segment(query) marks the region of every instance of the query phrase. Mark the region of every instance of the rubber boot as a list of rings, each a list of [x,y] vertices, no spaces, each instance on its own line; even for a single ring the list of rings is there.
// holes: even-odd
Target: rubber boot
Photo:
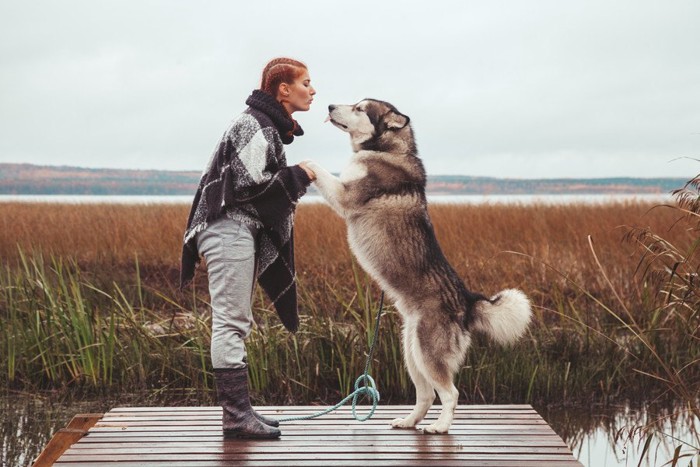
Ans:
[[[261,421],[252,408],[249,397],[248,380],[248,368],[238,369],[214,369],[218,400],[223,410],[222,427],[225,438],[270,439],[278,438],[281,434],[280,430]]]
[[[279,421],[276,419],[265,416],[259,413],[253,409],[254,416],[260,421],[265,424],[274,427],[279,427]]]

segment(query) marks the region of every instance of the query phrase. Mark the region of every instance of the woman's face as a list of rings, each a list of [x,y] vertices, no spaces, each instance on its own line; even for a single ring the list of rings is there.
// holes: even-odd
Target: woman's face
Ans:
[[[308,111],[315,95],[316,91],[311,85],[309,74],[305,69],[302,74],[291,84],[283,83],[280,85],[279,96],[280,101],[290,114],[297,111]]]

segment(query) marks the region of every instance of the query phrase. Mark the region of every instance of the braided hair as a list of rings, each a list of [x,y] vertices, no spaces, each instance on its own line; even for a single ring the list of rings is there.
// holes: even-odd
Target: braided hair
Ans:
[[[262,73],[260,89],[277,99],[277,95],[280,85],[283,83],[291,84],[304,73],[307,69],[305,64],[299,61],[285,57],[280,57],[271,60],[265,67]],[[294,124],[293,129],[288,132],[287,137],[298,134],[301,129],[295,119],[287,112],[290,119]],[[286,108],[283,108],[286,113]]]
[[[307,68],[305,64],[299,61],[290,58],[280,57],[272,60],[266,65],[262,73],[260,89],[266,92],[276,98],[279,87],[282,83],[292,84]]]

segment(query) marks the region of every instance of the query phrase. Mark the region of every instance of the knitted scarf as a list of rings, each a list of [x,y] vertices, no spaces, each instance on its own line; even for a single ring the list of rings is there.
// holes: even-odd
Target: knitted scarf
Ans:
[[[271,300],[285,327],[294,333],[298,327],[297,298],[293,243],[293,214],[299,198],[306,192],[311,179],[300,166],[287,167],[283,144],[290,144],[296,136],[303,136],[303,131],[279,102],[271,95],[256,89],[245,102],[249,107],[231,123],[216,148],[200,180],[193,202],[184,235],[181,263],[180,288],[184,288],[194,277],[195,269],[200,260],[195,234],[207,228],[208,223],[228,215],[260,225],[257,241],[257,281]]]

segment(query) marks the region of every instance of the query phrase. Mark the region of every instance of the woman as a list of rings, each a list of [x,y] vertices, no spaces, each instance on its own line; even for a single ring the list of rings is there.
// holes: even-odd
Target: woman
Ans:
[[[195,195],[184,237],[181,274],[181,288],[191,281],[200,254],[204,256],[207,266],[212,312],[212,331],[211,354],[219,403],[223,409],[223,430],[226,437],[261,438],[276,438],[280,436],[279,423],[255,412],[249,400],[245,339],[249,336],[253,322],[251,307],[252,294],[256,278],[273,303],[285,327],[294,333],[298,325],[293,248],[293,213],[298,200],[316,176],[303,164],[287,167],[284,146],[304,133],[292,116],[293,112],[309,110],[315,91],[311,84],[307,67],[302,63],[285,57],[270,61],[263,71],[260,89],[254,90],[246,102],[249,107],[232,122],[216,148],[202,177]]]

